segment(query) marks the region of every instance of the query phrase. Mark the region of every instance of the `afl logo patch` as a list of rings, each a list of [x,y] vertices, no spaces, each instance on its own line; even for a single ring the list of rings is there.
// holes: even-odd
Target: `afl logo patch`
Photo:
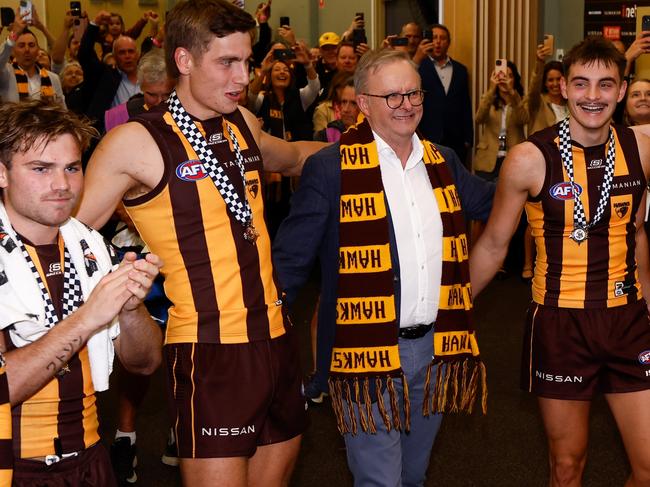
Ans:
[[[176,170],[176,174],[179,179],[186,181],[197,181],[203,179],[209,175],[203,168],[203,163],[199,160],[190,160],[182,163],[177,166]]]
[[[572,200],[574,196],[571,182],[562,182],[556,184],[550,188],[549,192],[551,196],[555,199],[560,200]],[[582,192],[582,188],[579,184],[575,183],[573,185],[575,187],[578,197]]]
[[[646,350],[646,351],[641,352],[638,357],[639,363],[643,365],[647,365],[650,364],[650,350]]]

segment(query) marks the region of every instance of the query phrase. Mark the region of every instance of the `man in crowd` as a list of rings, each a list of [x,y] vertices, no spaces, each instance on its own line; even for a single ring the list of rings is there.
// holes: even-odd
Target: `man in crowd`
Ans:
[[[142,92],[134,95],[128,101],[106,111],[105,116],[105,127],[107,131],[116,126],[126,122],[131,118],[152,108],[167,100],[173,90],[175,82],[168,77],[163,50],[157,48],[142,56],[138,64],[137,73],[137,83],[140,87]]]
[[[139,54],[134,39],[128,36],[118,36],[113,43],[113,53],[116,63],[115,69],[101,62],[97,56],[94,45],[99,39],[100,25],[108,25],[111,19],[111,14],[106,11],[100,11],[88,26],[82,38],[78,54],[78,58],[84,72],[84,90],[91,94],[86,114],[95,122],[95,126],[102,132],[104,131],[104,115],[106,110],[126,102],[134,95],[140,92],[140,87],[137,81],[137,69]]]
[[[15,21],[12,25],[8,36],[0,50],[0,100],[7,102],[16,102],[29,99],[47,99],[65,105],[60,79],[56,74],[40,66],[37,61],[39,54],[39,46],[35,35],[28,29],[27,25],[20,15],[16,15]],[[9,63],[10,58],[13,53],[14,59],[13,63]]]
[[[340,42],[336,51],[336,68],[337,72],[345,72],[351,75],[353,75],[357,66],[358,58],[353,44],[349,42]]]
[[[165,260],[165,289],[173,305],[170,311],[164,352],[169,365],[168,378],[183,483],[194,486],[213,485],[216,478],[223,485],[245,486],[249,479],[261,485],[285,485],[289,480],[306,422],[297,350],[280,292],[275,283],[262,198],[263,170],[299,175],[304,159],[324,145],[316,142],[286,142],[262,132],[256,116],[236,104],[249,81],[248,62],[251,55],[250,30],[256,25],[252,17],[226,0],[179,1],[167,17],[165,45],[167,66],[177,85],[165,108],[152,110],[111,131],[99,145],[89,165],[86,190],[78,218],[97,227],[103,225],[121,199],[147,246]]]
[[[533,300],[527,318],[521,378],[522,388],[537,395],[549,447],[551,486],[580,486],[586,459],[590,403],[595,394],[604,394],[620,431],[632,471],[627,486],[650,485],[650,458],[646,446],[650,428],[650,415],[647,405],[650,398],[650,333],[647,303],[642,294],[650,288],[648,245],[644,227],[646,184],[650,170],[650,139],[640,130],[611,125],[612,114],[627,90],[623,77],[626,60],[607,39],[590,38],[573,47],[563,59],[565,75],[560,84],[563,97],[568,100],[569,118],[531,136],[529,140],[511,149],[502,167],[494,207],[488,225],[471,254],[471,276],[475,294],[479,293],[496,273],[507,251],[508,243],[525,208],[538,251],[532,287]]]
[[[412,59],[415,55],[422,40],[422,31],[419,25],[415,22],[408,22],[401,27],[400,37],[404,37],[408,39],[407,52]]]
[[[449,31],[445,25],[436,24],[432,28],[433,40],[423,44],[414,57],[414,61],[419,64],[419,70],[422,81],[422,86],[425,91],[424,112],[419,128],[425,138],[453,149],[466,167],[469,163],[470,149],[473,143],[473,129],[472,112],[467,69],[464,65],[452,59],[448,55],[451,38]]]
[[[471,303],[463,209],[470,218],[487,219],[494,188],[468,174],[451,150],[419,139],[414,133],[422,116],[423,93],[417,69],[406,53],[391,49],[363,55],[355,75],[356,101],[366,120],[341,135],[340,142],[309,158],[292,202],[291,212],[282,225],[274,243],[274,257],[279,279],[291,303],[308,277],[317,255],[321,263],[322,280],[319,310],[319,363],[330,369],[330,391],[339,429],[344,434],[349,465],[357,485],[423,485],[432,446],[441,421],[441,413],[457,406],[461,410],[471,410],[470,403],[447,403],[440,396],[441,387],[457,387],[465,393],[476,394],[480,381],[474,382],[474,388],[455,380],[452,372],[443,380],[444,370],[457,370],[463,363],[469,367],[468,377],[482,372],[477,346],[469,318]],[[467,346],[461,349],[441,349],[440,344],[455,332]]]
[[[326,32],[319,37],[319,47],[320,57],[315,65],[316,70],[320,81],[321,87],[322,98],[326,97],[328,92],[330,83],[337,69],[337,48],[340,42],[340,38],[335,32]]]
[[[82,192],[81,152],[95,132],[91,127],[63,108],[43,101],[18,103],[8,103],[0,107],[0,185],[2,191],[0,210],[0,264],[0,352],[4,354],[14,424],[13,451],[15,456],[14,481],[21,485],[50,485],[64,479],[71,484],[92,483],[99,485],[115,485],[107,453],[99,442],[95,392],[107,389],[114,351],[129,371],[150,374],[160,365],[161,332],[148,315],[142,303],[162,262],[153,253],[140,261],[131,253],[117,266],[101,236],[70,216]]]

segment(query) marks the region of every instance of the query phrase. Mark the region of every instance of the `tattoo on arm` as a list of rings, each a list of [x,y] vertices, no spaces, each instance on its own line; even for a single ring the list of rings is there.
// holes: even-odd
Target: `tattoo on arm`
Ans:
[[[76,351],[79,349],[74,348],[82,344],[82,339],[80,335],[78,338],[75,338],[65,346],[63,348],[64,353],[60,355],[55,356],[61,366],[65,365]],[[57,370],[56,362],[52,361],[47,364],[46,369],[53,371]]]

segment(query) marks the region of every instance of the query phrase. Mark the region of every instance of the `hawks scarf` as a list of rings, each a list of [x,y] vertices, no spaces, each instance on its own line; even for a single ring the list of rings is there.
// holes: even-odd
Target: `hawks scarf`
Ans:
[[[364,121],[341,135],[341,186],[339,228],[340,234],[336,334],[331,363],[329,387],[340,433],[357,433],[357,423],[353,411],[355,403],[359,410],[359,421],[364,432],[375,433],[376,427],[371,411],[370,381],[375,380],[378,407],[387,429],[410,430],[410,407],[407,382],[401,368],[398,346],[398,328],[389,237],[389,222],[376,144],[369,123]],[[443,224],[443,255],[439,310],[434,328],[434,358],[427,371],[423,414],[450,412],[464,412],[471,413],[480,387],[482,391],[482,411],[486,411],[487,392],[485,368],[479,357],[479,351],[471,319],[472,298],[469,280],[468,249],[463,215],[458,194],[445,159],[436,147],[428,141],[422,141],[424,148],[424,161]],[[401,380],[403,385],[404,425],[400,418],[394,380]],[[388,391],[391,404],[386,405],[381,392],[385,386]],[[438,363],[437,373],[432,372]]]
[[[20,101],[29,98],[29,94],[28,77],[26,73],[18,64],[14,62],[13,66],[18,92]],[[51,80],[46,69],[38,66],[41,84],[40,95],[41,93],[41,99],[54,99],[54,91]]]

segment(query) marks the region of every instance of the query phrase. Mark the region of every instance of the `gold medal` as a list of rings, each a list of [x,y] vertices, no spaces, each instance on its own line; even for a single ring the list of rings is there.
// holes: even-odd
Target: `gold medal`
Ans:
[[[572,239],[579,244],[580,244],[588,238],[588,232],[586,228],[579,227],[575,227],[571,233],[570,238]]]

